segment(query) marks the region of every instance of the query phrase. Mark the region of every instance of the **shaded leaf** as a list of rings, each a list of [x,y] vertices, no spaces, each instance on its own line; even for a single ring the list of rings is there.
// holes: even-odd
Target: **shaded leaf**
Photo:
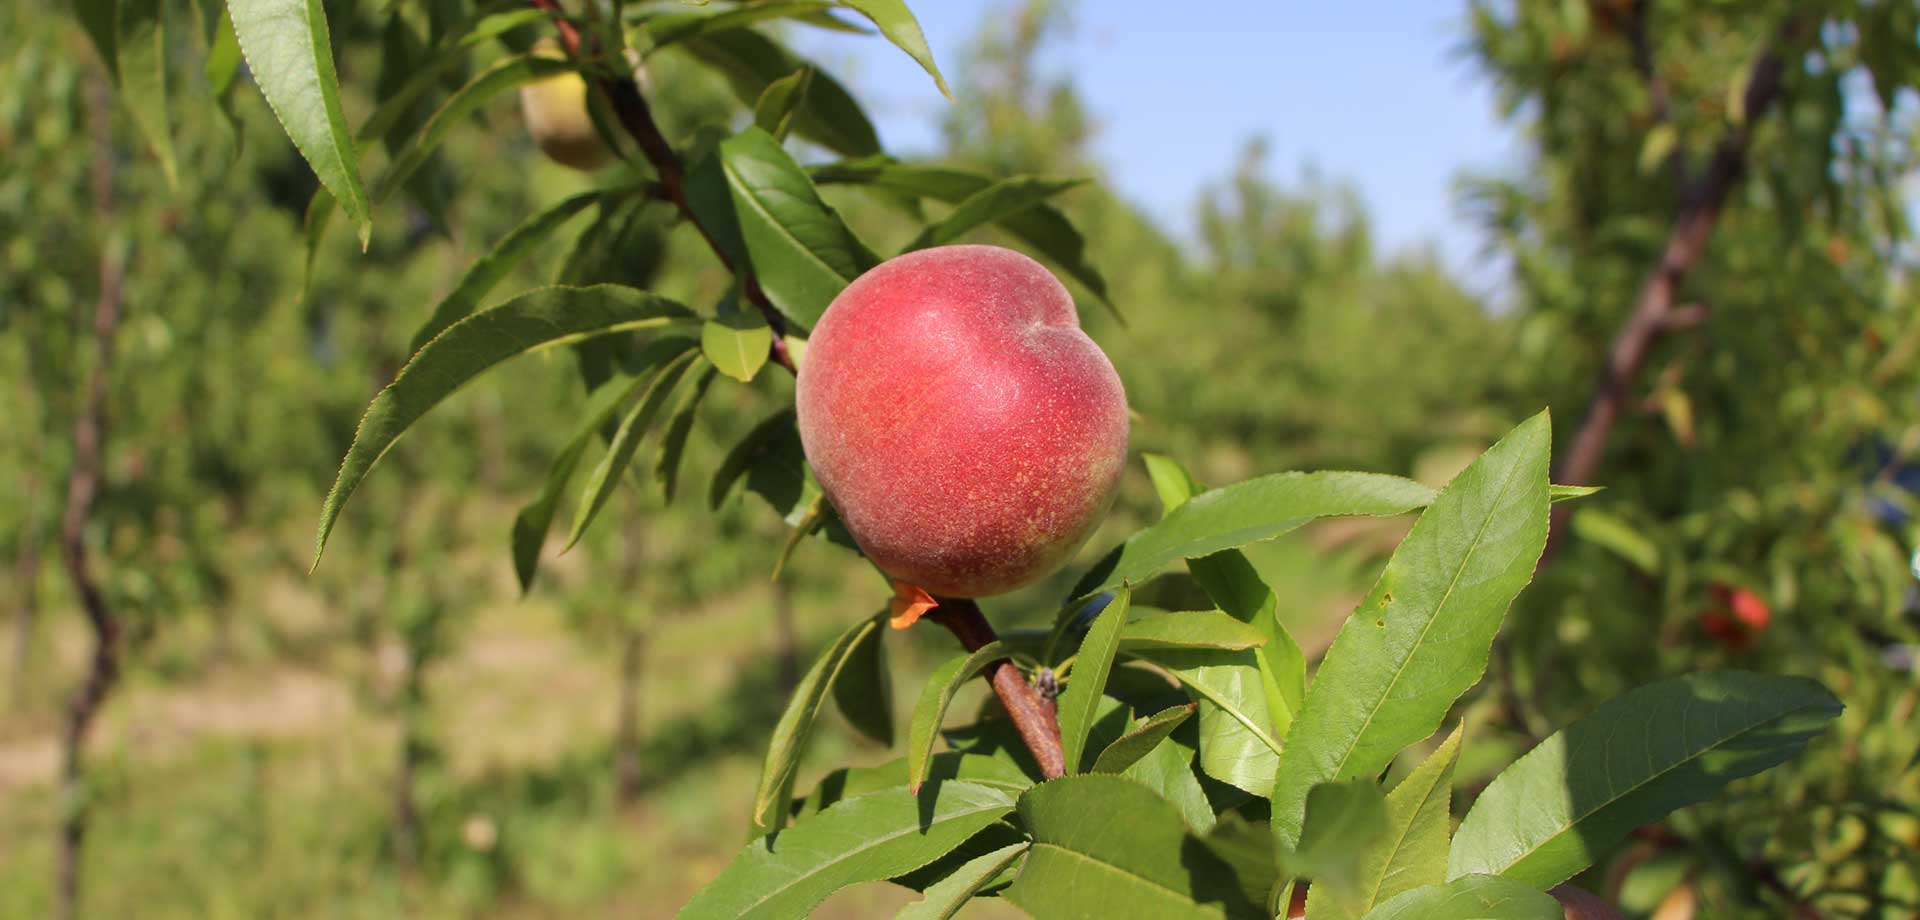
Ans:
[[[789,436],[798,438],[794,431],[794,410],[790,407],[778,411],[758,423],[729,450],[716,470],[711,481],[708,496],[710,509],[718,509],[735,482],[747,474],[755,459],[768,449],[771,443]]]
[[[851,93],[829,74],[765,36],[748,28],[737,28],[688,38],[678,44],[702,63],[722,73],[743,105],[754,106],[772,83],[806,67],[815,71],[806,95],[791,124],[794,135],[819,144],[842,155],[858,157],[879,153],[880,146],[874,127]]]
[[[783,313],[807,329],[814,325],[841,288],[879,261],[821,198],[799,165],[765,131],[752,127],[721,143],[720,155],[753,271],[768,299]]]
[[[1266,634],[1220,611],[1183,611],[1148,615],[1125,624],[1120,633],[1120,648],[1130,653],[1150,649],[1214,649],[1232,651],[1256,648],[1267,641]]]
[[[178,188],[178,176],[169,115],[167,44],[165,20],[160,0],[120,0],[116,21],[117,38],[114,47],[119,62],[112,72],[118,76],[117,90],[131,119],[159,161],[169,188]]]
[[[231,21],[253,78],[281,125],[321,182],[356,225],[363,249],[371,233],[370,205],[360,177],[357,158],[340,101],[327,24],[321,0],[227,0]]]
[[[908,759],[903,756],[872,767],[843,767],[827,773],[802,802],[795,803],[793,813],[798,817],[822,810],[842,800],[887,790],[904,797],[912,797]],[[999,753],[987,754],[948,751],[933,755],[924,781],[930,784],[954,780],[1004,789],[1016,796],[1036,782],[1010,757]]]
[[[927,888],[922,898],[902,908],[895,916],[895,920],[949,920],[984,887],[1014,863],[1027,849],[1029,844],[1021,842],[994,850],[969,860],[941,881]]]
[[[1386,831],[1360,850],[1352,884],[1317,882],[1310,890],[1306,911],[1317,920],[1358,920],[1376,905],[1409,890],[1446,881],[1450,831],[1450,806],[1453,766],[1458,755],[1463,730],[1457,727],[1444,743],[1395,787],[1385,800]]]
[[[1194,713],[1195,705],[1189,704],[1167,709],[1155,714],[1102,750],[1089,770],[1104,773],[1123,773],[1146,756]]]
[[[1521,883],[1491,875],[1470,875],[1439,885],[1428,886],[1407,892],[1388,901],[1365,915],[1365,920],[1564,920],[1564,914],[1559,902],[1549,895]]]
[[[995,183],[964,199],[942,220],[927,227],[902,250],[910,251],[944,245],[953,242],[970,230],[985,224],[1000,222],[1061,192],[1081,184],[1086,180],[1025,176],[1016,176]]]
[[[778,141],[786,139],[795,115],[804,101],[815,71],[810,67],[803,67],[790,75],[770,83],[753,105],[755,125]]]
[[[961,687],[993,662],[1006,657],[1006,648],[1000,642],[990,642],[974,652],[949,659],[938,667],[929,678],[916,705],[911,719],[907,755],[909,787],[916,788],[925,781],[933,753],[933,745],[952,699]]]
[[[693,387],[683,398],[670,420],[661,442],[659,455],[654,470],[655,479],[661,485],[665,499],[670,502],[675,496],[679,471],[685,450],[697,417],[698,407],[718,372],[710,366],[698,379]]]
[[[448,97],[433,113],[417,133],[394,154],[393,160],[375,188],[373,199],[376,203],[385,201],[411,178],[455,126],[499,94],[531,82],[560,74],[575,72],[571,62],[533,54],[525,54],[504,59],[478,74]]]
[[[755,796],[752,818],[755,829],[763,833],[777,831],[784,825],[791,798],[795,773],[821,708],[850,653],[868,633],[882,627],[883,616],[876,616],[861,621],[848,628],[818,657],[798,684],[773,732]]]
[[[1314,879],[1316,887],[1322,884],[1350,887],[1358,871],[1360,855],[1387,833],[1387,813],[1383,794],[1370,778],[1347,782],[1319,784],[1311,790],[1306,800],[1305,819],[1298,846],[1279,854],[1283,867],[1290,874]]]
[[[1119,647],[1119,636],[1126,623],[1131,591],[1123,587],[1095,619],[1075,656],[1070,679],[1058,701],[1058,718],[1066,772],[1070,774],[1080,770],[1090,728]]]
[[[534,350],[625,330],[693,325],[697,316],[672,300],[616,284],[587,287],[551,287],[535,289],[456,323],[421,349],[377,397],[362,416],[352,444],[324,504],[316,538],[315,565],[346,499],[399,437],[424,414],[469,381],[506,360]]]
[[[1433,733],[1453,703],[1484,671],[1491,642],[1510,603],[1531,579],[1546,539],[1548,523],[1547,474],[1550,457],[1550,422],[1544,412],[1521,424],[1458,475],[1417,521],[1370,592],[1347,621],[1321,665],[1287,741],[1274,794],[1273,826],[1282,846],[1295,843],[1307,790],[1318,784],[1378,775],[1402,748]]]
[[[674,388],[699,356],[689,351],[665,365],[653,376],[642,396],[628,412],[610,441],[605,453],[590,475],[565,542],[570,549],[580,538],[614,492],[652,422],[666,403]]]
[[[879,744],[890,747],[894,743],[893,694],[891,675],[888,670],[883,630],[871,630],[850,651],[839,678],[834,682],[833,691],[836,707],[857,731]]]
[[[572,196],[528,218],[494,245],[491,250],[472,264],[451,292],[436,305],[431,315],[414,334],[408,345],[408,354],[416,352],[430,340],[455,322],[471,314],[488,292],[511,272],[512,268],[563,224],[602,197],[603,193],[597,190]]]
[[[1453,876],[1491,872],[1544,889],[1572,877],[1633,830],[1683,807],[1709,799],[1734,780],[1766,770],[1795,756],[1843,707],[1825,688],[1810,679],[1727,671],[1670,678],[1623,694],[1552,736],[1510,766],[1487,787],[1462,822],[1452,846],[1448,872]]]

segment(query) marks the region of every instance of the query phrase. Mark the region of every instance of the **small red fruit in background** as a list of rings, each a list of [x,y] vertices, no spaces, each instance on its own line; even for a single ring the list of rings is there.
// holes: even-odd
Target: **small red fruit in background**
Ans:
[[[1753,591],[1716,582],[1708,588],[1714,604],[1702,613],[1701,622],[1703,629],[1727,648],[1738,650],[1746,648],[1771,624],[1771,610],[1766,601]]]
[[[1059,568],[1090,535],[1112,502],[1127,457],[1128,419],[1124,388],[1109,359],[1080,328],[1072,297],[1053,275],[1026,255],[994,246],[958,245],[917,251],[890,260],[862,275],[836,297],[812,332],[797,379],[798,426],[807,458],[851,534],[874,563],[892,577],[938,596],[966,598],[1004,593],[1039,579]]]

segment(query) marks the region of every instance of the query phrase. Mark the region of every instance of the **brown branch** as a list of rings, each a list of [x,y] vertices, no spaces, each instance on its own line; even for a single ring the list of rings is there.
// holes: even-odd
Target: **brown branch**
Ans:
[[[120,319],[124,258],[110,239],[102,243],[97,294],[91,330],[94,359],[86,379],[84,403],[73,428],[74,451],[62,523],[61,550],[67,573],[94,635],[88,675],[70,703],[63,735],[62,799],[70,803],[83,803],[84,745],[87,732],[119,673],[118,651],[120,627],[90,567],[85,536],[86,524],[101,485],[106,396],[114,341]],[[91,181],[97,227],[113,228],[114,151],[108,119],[110,100],[105,82],[97,75],[90,80],[88,124],[93,143]],[[76,804],[60,820],[56,916],[69,920],[76,915],[79,886],[79,859],[87,825],[86,810]]]
[[[1045,778],[1050,779],[1065,775],[1064,754],[1053,701],[1043,698],[1010,660],[1002,659],[989,664],[984,674],[1007,711]],[[970,653],[996,640],[997,636],[974,600],[941,598],[938,606],[923,616],[948,628]]]
[[[662,197],[676,206],[685,220],[701,234],[722,266],[741,279],[743,298],[759,310],[774,333],[770,349],[770,358],[794,374],[798,370],[785,344],[786,322],[744,266],[735,266],[710,229],[701,223],[685,195],[685,169],[655,121],[650,106],[630,74],[602,71],[594,80],[609,102],[614,114],[659,177]],[[598,49],[593,36],[584,36],[559,6],[559,0],[529,0],[534,7],[550,13],[569,56],[591,58]]]
[[[1785,47],[1791,47],[1804,27],[1796,21],[1785,26],[1773,45],[1756,61],[1744,97],[1744,117],[1726,131],[1700,176],[1686,189],[1661,257],[1642,284],[1633,311],[1612,344],[1582,423],[1555,473],[1555,482],[1589,485],[1603,458],[1606,442],[1629,397],[1627,393],[1656,341],[1685,322],[1675,318],[1678,288],[1700,260],[1726,201],[1743,172],[1753,126],[1778,99],[1785,67]],[[1552,558],[1564,536],[1565,523],[1577,503],[1562,503],[1554,508],[1552,533],[1542,564]]]

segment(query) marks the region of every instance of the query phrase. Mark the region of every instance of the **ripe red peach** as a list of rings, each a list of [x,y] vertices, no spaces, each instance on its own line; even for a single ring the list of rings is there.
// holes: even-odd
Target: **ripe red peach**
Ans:
[[[831,302],[808,341],[797,382],[798,425],[807,459],[853,537],[883,572],[940,596],[966,598],[1005,593],[1058,569],[1089,536],[1112,502],[1127,453],[1128,419],[1124,389],[1109,359],[1080,328],[1071,295],[1042,265],[1019,253],[994,246],[956,245],[917,251],[889,260],[858,278]]]

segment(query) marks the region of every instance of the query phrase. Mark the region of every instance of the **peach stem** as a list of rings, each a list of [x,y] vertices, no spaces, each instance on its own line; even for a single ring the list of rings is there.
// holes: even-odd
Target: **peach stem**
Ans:
[[[1057,778],[1065,774],[1064,754],[1054,706],[1042,697],[1010,660],[1002,659],[988,665],[984,673],[1013,722],[1046,779]],[[970,599],[938,598],[939,606],[926,613],[923,618],[939,623],[949,629],[970,653],[997,639],[997,635],[982,613],[977,603]]]

